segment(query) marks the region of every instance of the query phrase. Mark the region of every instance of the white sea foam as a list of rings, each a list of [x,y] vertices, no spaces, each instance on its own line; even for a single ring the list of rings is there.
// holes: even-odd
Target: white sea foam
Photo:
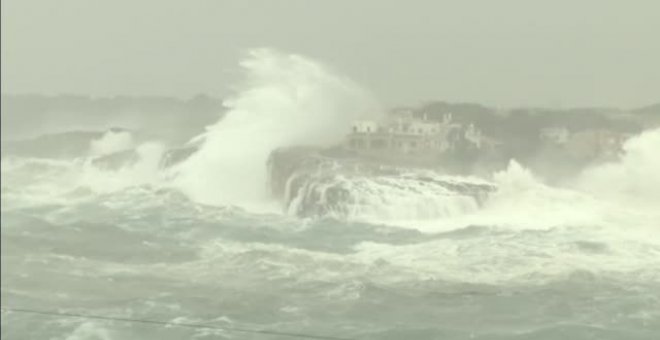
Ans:
[[[113,338],[108,330],[104,328],[95,322],[88,321],[79,325],[75,329],[71,334],[66,337],[66,340],[89,340],[93,339],[98,340],[112,340]]]
[[[161,144],[156,142],[148,142],[140,145],[134,150],[138,158],[133,162],[128,162],[119,167],[118,169],[108,170],[100,168],[91,162],[86,162],[82,169],[80,178],[78,185],[91,189],[96,192],[102,193],[113,192],[134,186],[149,185],[163,185],[163,181],[164,175],[161,171],[160,163],[166,148]]]
[[[127,131],[113,131],[111,130],[104,133],[104,135],[97,139],[92,141],[90,147],[90,153],[94,156],[101,156],[123,151],[130,149],[134,147],[134,140],[132,134]]]

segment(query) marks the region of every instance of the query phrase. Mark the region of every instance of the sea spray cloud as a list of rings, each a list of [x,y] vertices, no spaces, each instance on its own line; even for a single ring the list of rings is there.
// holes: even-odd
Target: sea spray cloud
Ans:
[[[105,133],[100,138],[93,140],[90,144],[90,153],[94,156],[100,156],[127,150],[134,146],[134,142],[132,134],[127,131],[114,131],[110,130]]]
[[[561,226],[584,225],[600,222],[602,213],[604,208],[589,196],[578,191],[554,187],[547,185],[530,170],[515,160],[511,160],[507,168],[492,175],[493,182],[498,187],[497,191],[488,198],[482,210],[475,215],[472,223],[479,224],[485,223],[519,229],[543,229]]]
[[[271,152],[277,148],[300,145],[328,146],[342,141],[354,119],[378,114],[379,110],[367,93],[353,82],[328,70],[325,66],[298,55],[288,54],[266,49],[251,50],[247,58],[240,63],[245,75],[245,80],[234,96],[225,101],[226,115],[197,138],[199,150],[178,167],[175,185],[195,200],[209,204],[230,205],[253,205],[265,201],[267,177],[266,164]]]
[[[656,207],[660,204],[660,129],[653,129],[645,132],[628,140],[623,147],[624,151],[620,161],[599,165],[584,171],[577,184],[578,188],[593,194],[606,197],[623,203],[650,204]]]

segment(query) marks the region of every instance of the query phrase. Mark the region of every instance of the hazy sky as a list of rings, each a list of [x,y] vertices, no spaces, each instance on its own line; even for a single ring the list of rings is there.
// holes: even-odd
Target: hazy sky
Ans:
[[[362,84],[388,105],[413,104],[428,100],[471,101],[507,106],[527,105],[562,106],[604,105],[634,107],[660,101],[660,0],[458,0],[454,1],[374,0],[270,0],[266,1],[186,0],[2,0],[2,93],[73,93],[99,95],[173,95],[187,97],[201,92],[222,96],[237,75],[236,64],[242,52],[251,47],[269,47],[310,56],[328,64]]]

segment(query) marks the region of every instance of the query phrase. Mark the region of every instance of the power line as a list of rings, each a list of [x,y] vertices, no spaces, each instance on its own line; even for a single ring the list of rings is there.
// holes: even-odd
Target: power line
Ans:
[[[53,316],[99,320],[125,322],[130,323],[137,323],[166,326],[173,326],[186,328],[205,329],[219,330],[228,332],[243,333],[259,334],[277,336],[283,336],[295,338],[300,338],[324,340],[353,340],[353,339],[334,337],[330,336],[314,335],[299,333],[292,333],[275,331],[252,329],[232,327],[226,327],[196,324],[162,321],[156,320],[127,318],[95,315],[90,315],[50,311],[26,309],[22,308],[0,307],[0,310],[9,312],[49,316]]]

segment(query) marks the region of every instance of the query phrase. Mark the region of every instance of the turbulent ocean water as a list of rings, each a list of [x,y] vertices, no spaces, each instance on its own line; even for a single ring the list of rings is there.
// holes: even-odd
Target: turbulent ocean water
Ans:
[[[128,132],[111,132],[90,141],[87,152],[73,157],[45,158],[26,155],[2,155],[2,339],[287,339],[318,336],[352,339],[660,339],[660,143],[660,131],[649,131],[630,140],[620,161],[593,167],[561,187],[552,187],[516,162],[486,177],[456,177],[434,172],[408,169],[405,173],[343,175],[330,165],[318,176],[288,180],[284,196],[274,198],[269,191],[268,157],[274,149],[308,143],[331,144],[340,139],[352,118],[370,110],[371,104],[353,84],[306,59],[259,50],[243,63],[247,76],[246,87],[227,103],[228,113],[192,142],[198,150],[181,163],[165,168],[161,161],[168,144],[163,141],[136,142]],[[91,162],[96,157],[129,150],[133,154],[113,167]],[[72,317],[64,314],[110,317],[118,320]],[[212,326],[217,329],[181,327],[176,323]],[[171,325],[140,322],[136,320],[163,321]],[[479,194],[465,188],[484,188]]]

